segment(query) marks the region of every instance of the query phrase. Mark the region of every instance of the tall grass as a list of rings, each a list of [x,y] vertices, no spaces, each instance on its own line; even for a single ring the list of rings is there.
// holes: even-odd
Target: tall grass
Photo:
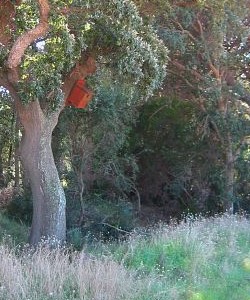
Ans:
[[[237,216],[222,216],[222,217],[206,219],[202,218],[195,219],[191,218],[187,218],[181,224],[169,226],[163,225],[151,231],[149,236],[145,238],[141,238],[137,236],[131,238],[130,242],[121,244],[112,250],[112,254],[117,260],[122,262],[128,268],[137,270],[144,278],[149,277],[154,278],[155,286],[159,294],[150,299],[217,300],[250,300],[250,223],[247,219]]]
[[[83,252],[79,253],[71,253],[60,250],[51,250],[44,248],[38,249],[33,253],[28,251],[18,255],[16,254],[16,250],[10,249],[3,244],[0,248],[0,299],[3,300],[35,299],[39,300],[60,299],[101,299],[105,300],[122,299],[134,299],[137,287],[134,282],[133,273],[129,272],[121,265],[107,257],[100,259],[96,259],[88,257]]]
[[[47,300],[51,299],[60,300],[72,299],[97,300],[117,300],[121,299],[144,300],[250,300],[250,221],[242,217],[223,216],[218,218],[204,219],[196,219],[188,218],[178,225],[162,225],[140,234],[136,233],[132,234],[128,241],[107,245],[99,245],[94,255],[85,251],[73,252],[66,249],[56,250],[50,250],[45,247],[40,248],[35,251],[13,249],[4,244],[0,245],[0,300],[7,300]]]

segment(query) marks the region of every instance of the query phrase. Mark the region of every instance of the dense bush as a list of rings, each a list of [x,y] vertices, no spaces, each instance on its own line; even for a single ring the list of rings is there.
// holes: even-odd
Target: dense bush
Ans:
[[[179,218],[183,212],[202,213],[216,213],[223,210],[224,184],[224,176],[223,163],[221,158],[222,154],[212,134],[208,137],[201,134],[200,123],[201,114],[197,111],[197,107],[193,103],[176,98],[170,98],[163,97],[159,98],[155,98],[151,101],[143,105],[139,112],[139,118],[137,124],[131,133],[130,143],[132,152],[137,159],[139,170],[138,178],[137,182],[142,204],[161,209],[163,218],[175,217]]]
[[[122,199],[109,199],[97,194],[92,195],[88,198],[84,198],[84,212],[78,199],[67,197],[67,209],[68,231],[68,242],[73,244],[77,249],[82,248],[83,244],[92,243],[98,240],[101,241],[115,240],[124,236],[128,235],[131,230],[133,230],[136,225],[136,217],[134,208],[130,202]]]
[[[12,219],[5,215],[4,213],[0,212],[0,241],[3,242],[3,240],[7,240],[13,242],[13,241],[17,244],[21,243],[25,243],[27,242],[28,232],[28,227],[19,221],[19,222]]]
[[[23,192],[20,191],[19,193],[14,196],[12,200],[6,208],[6,212],[9,217],[13,218],[18,221],[24,222],[25,224],[29,225],[31,224],[32,216],[32,203],[31,192],[30,190],[26,188]]]

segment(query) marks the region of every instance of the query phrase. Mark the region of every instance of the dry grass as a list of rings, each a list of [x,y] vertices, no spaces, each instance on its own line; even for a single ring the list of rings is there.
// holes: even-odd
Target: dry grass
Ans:
[[[39,249],[34,252],[24,251],[18,255],[5,244],[0,247],[0,299],[3,300],[26,300],[30,299],[34,300],[57,299],[85,299],[105,300],[124,299],[133,299],[137,292],[138,287],[135,283],[135,278],[132,272],[127,271],[123,266],[114,261],[109,258],[105,257],[98,259],[87,257],[84,252],[78,253],[71,253],[60,250],[51,250],[44,248]]]

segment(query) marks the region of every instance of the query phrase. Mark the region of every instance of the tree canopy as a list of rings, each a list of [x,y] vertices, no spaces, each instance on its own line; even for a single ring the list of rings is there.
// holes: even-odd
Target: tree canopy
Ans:
[[[16,7],[15,24],[11,24],[9,43],[1,46],[1,66],[5,65],[11,72],[13,82],[18,83],[19,94],[23,102],[33,101],[37,99],[45,103],[52,99],[54,104],[62,98],[62,85],[71,72],[79,72],[84,78],[90,70],[92,62],[87,67],[83,67],[84,61],[88,55],[98,63],[107,65],[116,70],[118,76],[125,75],[141,87],[146,96],[152,95],[153,91],[160,86],[165,75],[166,56],[167,52],[162,42],[158,39],[155,30],[149,25],[144,25],[135,5],[130,1],[107,1],[104,5],[97,1],[24,1]]]

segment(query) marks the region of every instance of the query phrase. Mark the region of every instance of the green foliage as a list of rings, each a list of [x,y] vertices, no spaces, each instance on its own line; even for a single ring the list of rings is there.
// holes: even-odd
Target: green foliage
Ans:
[[[21,66],[21,79],[19,83],[20,95],[24,102],[39,99],[42,103],[42,107],[48,108],[46,107],[52,103],[52,108],[56,108],[57,104],[62,101],[63,97],[61,90],[62,80],[62,76],[66,74],[73,66],[79,58],[80,54],[80,49],[76,44],[74,36],[69,32],[67,20],[66,16],[61,15],[52,11],[49,22],[50,28],[50,32],[48,36],[41,38],[44,44],[40,46],[35,43],[26,51],[26,55]],[[34,27],[38,17],[37,7],[32,0],[30,3],[26,2],[19,6],[17,13],[16,20],[20,34],[24,33],[28,29]]]
[[[115,55],[107,58],[113,66],[117,63],[118,65],[119,74],[127,74],[131,76],[134,83],[137,84],[144,96],[151,95],[154,90],[160,86],[165,76],[165,66],[167,57],[167,53],[166,49],[151,26],[145,26],[138,14],[136,7],[133,2],[127,1],[116,0],[107,2],[105,6],[96,3],[96,13],[92,16],[93,30],[100,46],[104,41],[104,50],[107,46],[112,55],[112,48],[110,49],[110,44],[115,46]],[[105,41],[105,35],[107,39]]]
[[[66,109],[59,120],[59,127],[62,134],[60,140],[64,140],[65,144],[65,154],[68,158],[68,163],[62,175],[66,183],[67,187],[66,192],[68,196],[68,212],[70,228],[78,226],[77,221],[80,217],[81,208],[88,216],[83,218],[88,224],[84,230],[85,236],[87,231],[100,232],[107,236],[116,236],[120,231],[105,225],[99,224],[105,219],[109,225],[127,230],[130,230],[133,226],[133,219],[134,215],[131,205],[128,203],[130,194],[135,188],[135,181],[137,170],[135,159],[128,151],[128,135],[136,118],[136,104],[138,101],[138,96],[130,85],[119,83],[110,69],[103,69],[97,73],[95,77],[91,79],[92,84],[96,86],[96,93],[95,98],[90,104],[87,110],[83,111],[78,111],[72,108]],[[111,215],[106,213],[110,210]]]
[[[116,1],[106,1],[104,5],[98,1],[81,2],[69,1],[58,1],[52,2],[49,20],[50,28],[48,34],[37,41],[27,49],[21,65],[21,79],[19,83],[20,95],[25,103],[38,98],[46,109],[51,105],[54,109],[62,100],[61,88],[64,77],[81,58],[81,56],[86,50],[97,58],[99,62],[111,65],[114,70],[123,75],[123,80],[133,81],[144,96],[149,96],[161,85],[165,76],[165,68],[167,56],[167,50],[151,26],[144,25],[135,5],[130,1],[114,0]],[[18,7],[15,20],[17,27],[16,33],[18,36],[37,25],[39,16],[38,7],[33,1],[25,1]],[[74,14],[69,11],[75,9],[79,4],[79,11],[84,13]],[[68,8],[68,14],[62,14],[60,7]],[[42,40],[43,44],[39,44]]]
[[[2,69],[4,65],[4,63],[8,55],[8,49],[1,44],[0,45],[0,69]]]
[[[32,208],[33,210],[32,202],[31,191],[27,189],[24,192],[14,196],[12,200],[6,209],[6,213],[8,217],[14,219],[12,220],[20,221],[27,225],[31,225],[32,215]]]
[[[155,151],[162,149],[162,146],[168,138],[169,147],[169,151],[182,151],[181,147],[185,148],[190,147],[196,147],[196,145],[191,141],[192,137],[191,138],[192,132],[195,136],[195,119],[198,112],[196,108],[192,103],[176,98],[159,97],[161,98],[154,98],[149,102],[143,105],[140,110],[140,114],[132,142],[136,143],[138,140],[142,143],[141,145],[146,151],[151,152],[150,146],[156,148]],[[172,162],[172,157],[169,158]]]
[[[171,63],[168,68],[170,74],[166,83],[165,94],[169,90],[181,99],[186,99],[196,105],[200,115],[196,112],[196,120],[200,118],[200,123],[194,121],[197,133],[211,145],[216,146],[217,159],[212,159],[208,165],[211,170],[209,176],[205,175],[206,171],[200,166],[199,172],[203,178],[202,186],[206,189],[207,183],[204,179],[212,177],[212,168],[218,174],[219,182],[226,182],[220,188],[225,190],[220,194],[226,206],[230,202],[239,199],[236,186],[237,172],[243,173],[234,164],[238,157],[238,153],[244,148],[244,144],[248,144],[249,120],[248,103],[249,90],[243,78],[247,78],[245,65],[249,59],[247,40],[249,25],[244,21],[249,13],[249,8],[245,1],[200,1],[194,3],[184,3],[180,1],[166,3],[162,1],[153,1],[166,10],[156,9],[155,25],[160,35],[170,50]],[[229,162],[229,152],[233,157],[233,163]],[[195,151],[201,151],[198,146]],[[234,171],[236,176],[231,176]]]
[[[137,182],[143,204],[150,205],[154,205],[166,211],[164,217],[180,217],[182,212],[212,212],[221,210],[221,203],[224,196],[225,182],[223,170],[223,164],[220,158],[222,155],[221,150],[218,146],[212,130],[207,123],[203,125],[204,120],[204,116],[198,112],[196,105],[182,99],[161,97],[152,100],[141,107],[138,121],[130,135],[130,150],[137,158],[139,170],[138,178]],[[202,134],[203,129],[207,131],[211,130],[209,137]]]
[[[12,119],[11,117],[13,113],[12,108],[12,101],[10,96],[7,90],[2,87],[1,86],[0,93],[0,117],[1,121],[0,128],[1,132],[0,137],[1,140],[0,144],[3,145],[9,137],[9,136],[13,134],[12,129],[13,131],[13,124],[11,124]]]
[[[247,212],[248,213],[250,212],[250,208],[249,203],[250,205],[249,188],[250,190],[249,181],[249,177],[250,157],[250,150],[248,145],[245,145],[236,163],[236,169],[237,173],[236,182],[236,187],[238,199],[237,200],[238,204],[240,204],[238,209],[240,208]]]
[[[1,187],[5,186],[12,181],[13,177],[13,161],[12,156],[14,147],[16,143],[16,138],[14,133],[15,127],[16,118],[13,109],[13,104],[9,94],[7,90],[1,87],[0,88],[0,121],[1,119],[0,126],[0,185]]]
[[[0,242],[2,243],[5,238],[5,240],[8,238],[13,241],[17,244],[24,243],[26,243],[28,234],[28,229],[24,224],[14,220],[8,217],[0,211]]]
[[[84,211],[82,223],[79,225],[79,220],[82,216],[78,214],[80,209],[78,200],[67,197],[67,215],[68,223],[67,242],[78,250],[88,244],[92,244],[98,241],[109,241],[116,240],[128,234],[136,226],[135,215],[132,204],[122,199],[114,200],[105,199],[102,195],[92,195],[88,199],[84,198]],[[75,218],[78,217],[78,219],[73,222],[73,218]],[[66,193],[66,195],[70,195]]]
[[[67,197],[67,222],[69,230],[68,235],[70,241],[75,245],[81,245],[87,240],[99,237],[103,239],[115,238],[132,229],[135,224],[135,213],[133,205],[129,201],[130,194],[134,192],[137,169],[135,160],[128,150],[128,135],[137,116],[136,106],[138,99],[138,95],[130,85],[120,83],[118,79],[110,69],[104,68],[88,81],[95,87],[95,99],[91,102],[86,110],[79,110],[72,108],[65,109],[60,118],[58,126],[54,136],[52,145],[58,162]],[[60,168],[61,156],[66,156]]]

